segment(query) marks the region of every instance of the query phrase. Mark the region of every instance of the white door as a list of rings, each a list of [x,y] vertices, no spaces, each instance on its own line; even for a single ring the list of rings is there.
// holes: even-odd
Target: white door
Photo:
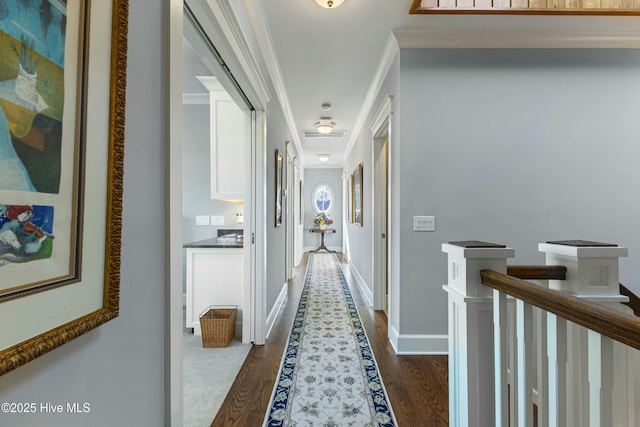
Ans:
[[[388,145],[389,145],[387,136],[374,140],[374,238],[375,246],[374,250],[375,280],[375,284],[374,309],[382,310],[388,315],[389,300],[388,271],[387,267],[388,259],[388,242],[389,238],[388,221]]]

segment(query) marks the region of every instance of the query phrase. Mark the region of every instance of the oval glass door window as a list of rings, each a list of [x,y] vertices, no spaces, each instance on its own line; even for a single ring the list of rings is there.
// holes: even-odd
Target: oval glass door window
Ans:
[[[328,184],[322,183],[316,186],[313,191],[312,196],[313,207],[317,214],[322,212],[327,213],[331,210],[334,200],[334,196],[332,188]]]

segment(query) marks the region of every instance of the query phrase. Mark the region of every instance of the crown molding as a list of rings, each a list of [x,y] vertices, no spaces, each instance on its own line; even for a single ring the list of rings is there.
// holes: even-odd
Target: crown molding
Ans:
[[[537,31],[523,30],[519,31],[439,29],[402,29],[392,30],[400,48],[537,48],[617,48],[640,49],[640,28],[637,30],[596,29],[588,31],[580,31],[548,29]]]
[[[399,52],[399,45],[393,33],[389,35],[386,43],[374,77],[372,80],[361,109],[353,128],[345,152],[344,161],[346,162],[365,124],[366,120],[374,105],[375,100],[394,60]]]
[[[245,0],[244,4],[251,20],[252,26],[273,84],[275,89],[276,95],[281,105],[284,116],[288,126],[291,137],[297,153],[303,153],[299,134],[291,108],[285,84],[267,21],[266,14],[261,0]],[[299,157],[302,167],[306,167],[301,154]]]
[[[264,110],[271,98],[269,93],[268,86],[264,78],[253,51],[248,41],[250,38],[245,32],[234,10],[237,2],[230,0],[207,0],[206,3],[212,14],[215,21],[235,59],[250,87],[243,86],[242,89],[246,92],[249,88],[254,96],[253,102],[257,102],[258,105],[253,105],[254,108]],[[235,78],[239,77],[235,71],[232,71]]]

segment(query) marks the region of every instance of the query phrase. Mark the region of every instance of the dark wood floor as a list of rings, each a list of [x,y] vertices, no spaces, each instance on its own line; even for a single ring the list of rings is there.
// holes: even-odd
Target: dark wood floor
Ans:
[[[348,266],[342,263],[343,269],[351,288],[352,293],[372,347],[399,426],[404,427],[437,427],[448,426],[448,397],[447,356],[396,356],[387,338],[387,320],[384,313],[371,310],[363,300],[358,290],[354,289]],[[258,427],[262,425],[291,325],[296,312],[302,288],[308,259],[306,253],[303,262],[296,270],[295,277],[289,283],[289,293],[267,343],[263,346],[253,346],[246,360],[211,426],[216,427]]]

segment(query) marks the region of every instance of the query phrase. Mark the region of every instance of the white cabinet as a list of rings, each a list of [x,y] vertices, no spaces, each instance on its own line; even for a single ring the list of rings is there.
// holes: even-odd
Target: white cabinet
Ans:
[[[236,336],[241,336],[244,305],[243,296],[243,248],[215,248],[197,247],[186,249],[186,328],[194,328],[194,335],[202,335],[198,316],[211,305],[238,305],[238,313],[236,321]]]
[[[245,147],[246,143],[244,134],[245,114],[225,91],[210,91],[210,134],[211,198],[238,201],[244,200],[245,154]]]

